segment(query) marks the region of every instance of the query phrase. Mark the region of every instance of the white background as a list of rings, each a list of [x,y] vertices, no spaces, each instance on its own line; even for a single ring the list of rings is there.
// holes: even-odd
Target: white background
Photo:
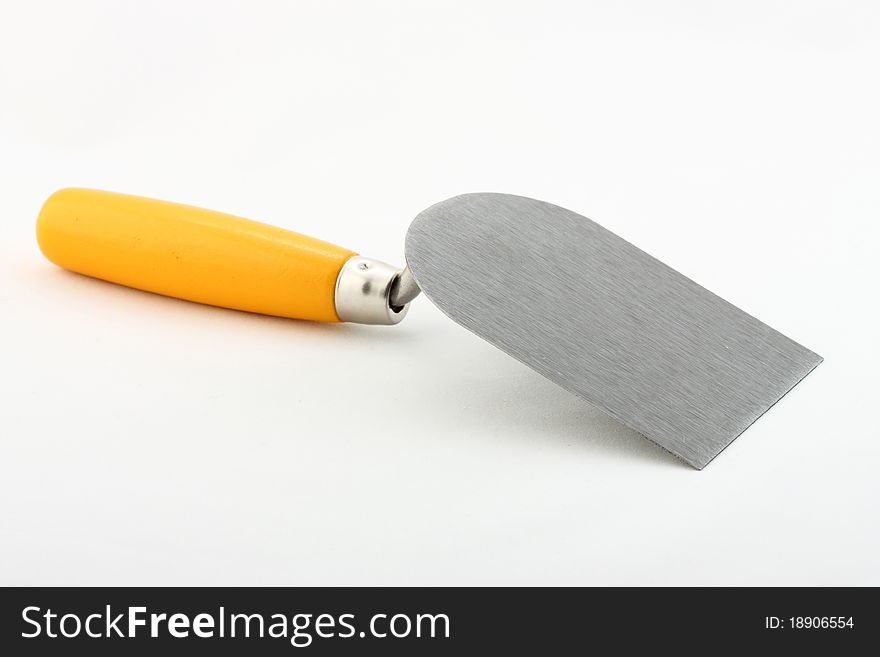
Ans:
[[[520,3],[508,2],[3,2],[0,21],[0,584],[179,584],[277,585],[401,584],[880,584],[878,512],[878,247],[880,243],[880,8],[873,2]],[[90,186],[200,205],[275,223],[402,265],[403,238],[410,218],[432,203],[466,191],[501,191],[540,198],[588,215],[826,358],[819,368],[702,472],[696,472],[450,322],[423,297],[398,327],[330,326],[267,318],[162,298],[63,272],[41,258],[32,232],[43,198],[63,186]]]

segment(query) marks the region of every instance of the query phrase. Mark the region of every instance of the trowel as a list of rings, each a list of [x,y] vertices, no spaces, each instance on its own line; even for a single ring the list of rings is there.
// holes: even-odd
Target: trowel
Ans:
[[[448,317],[565,389],[591,403],[697,469],[701,469],[820,363],[822,358],[587,218],[544,201],[498,193],[469,193],[437,203],[419,214],[408,228],[405,244],[406,267],[402,269],[313,238],[239,217],[184,205],[97,190],[70,188],[57,191],[42,205],[37,224],[38,243],[46,258],[66,269],[134,288],[211,305],[302,320],[393,325],[404,319],[411,301],[422,291]]]

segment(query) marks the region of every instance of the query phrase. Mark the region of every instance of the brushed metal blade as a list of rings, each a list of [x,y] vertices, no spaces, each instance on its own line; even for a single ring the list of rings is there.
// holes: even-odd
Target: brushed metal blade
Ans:
[[[423,292],[449,317],[565,389],[604,409],[608,414],[700,470],[822,361],[820,357],[587,218],[546,202],[504,194],[480,193],[458,196],[434,205],[417,216],[406,236],[406,260]]]

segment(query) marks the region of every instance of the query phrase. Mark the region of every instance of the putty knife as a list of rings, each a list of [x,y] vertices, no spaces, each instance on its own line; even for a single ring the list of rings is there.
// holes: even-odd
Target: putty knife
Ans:
[[[488,193],[466,194],[438,203],[417,216],[406,233],[406,269],[402,270],[322,241],[246,219],[189,206],[96,190],[62,189],[47,199],[38,217],[37,237],[45,257],[67,269],[127,286],[207,304],[298,319],[392,325],[400,321],[420,289],[452,319],[567,390],[605,410],[608,414],[700,470],[822,361],[819,356],[737,308],[591,220],[553,204],[517,196]]]

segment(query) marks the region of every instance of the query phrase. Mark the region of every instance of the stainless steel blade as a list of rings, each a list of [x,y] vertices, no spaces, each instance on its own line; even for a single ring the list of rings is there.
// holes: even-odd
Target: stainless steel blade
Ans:
[[[406,237],[406,261],[423,292],[449,317],[569,391],[602,408],[612,416],[700,470],[822,361],[820,357],[589,219],[549,203],[511,195],[482,193],[462,195],[437,204],[415,217]]]

